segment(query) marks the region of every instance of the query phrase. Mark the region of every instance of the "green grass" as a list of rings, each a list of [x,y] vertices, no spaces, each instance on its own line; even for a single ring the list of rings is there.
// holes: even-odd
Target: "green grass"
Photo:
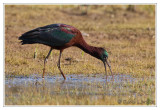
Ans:
[[[89,34],[89,36],[84,36],[85,41],[89,44],[94,46],[103,47],[108,51],[109,55],[109,59],[111,63],[112,71],[116,74],[127,74],[137,78],[146,78],[155,77],[155,12],[154,5],[136,5],[136,12],[127,11],[128,5],[98,6],[89,6],[88,13],[87,15],[79,15],[84,11],[75,6],[71,5],[6,5],[5,8],[5,75],[10,75],[17,76],[21,75],[28,76],[35,73],[42,75],[43,64],[45,56],[48,54],[50,48],[46,46],[34,44],[35,45],[20,45],[18,37],[25,32],[38,27],[50,24],[57,23],[63,23],[71,25],[75,27],[81,31],[81,32]],[[141,88],[138,88],[138,86],[147,85],[147,86],[151,84],[155,87],[155,82],[153,81],[149,82],[145,81],[137,84],[132,85],[132,91],[140,94],[145,94],[140,98],[142,100],[148,103],[140,103],[136,102],[140,99],[134,99],[135,98],[127,96],[116,98],[118,97],[105,96],[99,100],[91,101],[89,96],[80,96],[74,95],[73,97],[69,96],[61,95],[51,97],[46,95],[47,91],[44,98],[40,98],[41,94],[34,89],[32,92],[29,88],[28,92],[18,93],[23,95],[18,99],[12,95],[12,92],[8,93],[10,97],[6,97],[6,104],[28,104],[26,105],[35,104],[41,105],[50,104],[74,104],[80,104],[85,105],[92,104],[100,105],[98,104],[114,105],[118,104],[117,100],[122,101],[121,104],[128,104],[127,101],[136,101],[132,104],[145,105],[155,104],[155,92],[151,92],[149,97],[144,96],[150,90],[145,90],[141,93]],[[104,73],[104,67],[102,62],[85,53],[84,54],[80,48],[72,47],[67,49],[62,53],[61,66],[62,69],[65,74],[87,74]],[[55,75],[60,74],[60,73],[57,67],[57,63],[59,54],[59,51],[53,49],[52,57],[50,57],[46,65],[46,72]],[[64,58],[72,58],[71,65]],[[34,54],[36,48],[37,54],[36,60],[34,58]],[[36,94],[33,100],[28,99],[34,95],[33,94]],[[126,86],[131,86],[130,84],[126,84]],[[152,88],[152,91],[155,91],[155,88]],[[76,94],[77,90],[73,90]],[[34,92],[32,95],[28,93]],[[113,100],[112,102],[108,100]]]

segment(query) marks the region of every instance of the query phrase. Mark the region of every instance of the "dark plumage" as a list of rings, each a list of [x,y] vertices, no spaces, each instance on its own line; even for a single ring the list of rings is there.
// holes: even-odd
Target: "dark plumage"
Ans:
[[[37,28],[25,33],[20,37],[19,36],[19,40],[22,40],[22,45],[24,44],[28,44],[39,43],[47,45],[52,47],[55,46],[62,46],[70,41],[75,35],[75,31],[71,26],[60,24],[51,24],[53,25],[44,26],[46,27],[41,27]]]
[[[60,60],[62,52],[65,48],[67,48],[71,46],[75,46],[78,47],[87,53],[98,59],[99,59],[103,62],[105,67],[106,75],[107,76],[106,66],[106,62],[109,67],[112,74],[111,68],[107,60],[108,56],[108,54],[106,50],[100,47],[94,47],[87,44],[83,38],[81,32],[77,29],[71,26],[64,24],[53,24],[37,28],[27,32],[23,34],[19,38],[19,40],[21,40],[22,45],[25,44],[33,44],[37,43],[46,45],[51,47],[50,51],[49,52],[44,61],[43,77],[44,77],[45,71],[45,65],[48,58],[52,50],[55,49],[60,50],[60,54],[58,63],[57,65],[61,73],[65,80],[66,78],[62,71],[60,67]],[[112,75],[113,77],[113,74]]]

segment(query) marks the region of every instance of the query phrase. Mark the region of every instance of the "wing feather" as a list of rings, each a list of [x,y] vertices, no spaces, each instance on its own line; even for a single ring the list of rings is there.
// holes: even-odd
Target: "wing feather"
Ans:
[[[50,25],[52,26],[48,26],[40,28],[39,27],[40,34],[39,32],[39,37],[40,41],[43,41],[44,43],[49,45],[50,46],[62,46],[67,43],[74,37],[75,37],[75,30],[74,30],[69,27],[64,27],[60,25],[55,25],[57,26]]]

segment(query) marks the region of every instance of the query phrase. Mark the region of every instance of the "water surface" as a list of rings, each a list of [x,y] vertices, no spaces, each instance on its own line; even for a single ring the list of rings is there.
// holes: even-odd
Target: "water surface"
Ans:
[[[125,96],[130,97],[130,96],[135,97],[140,96],[139,92],[136,91],[135,86],[143,82],[150,81],[154,81],[154,78],[147,78],[149,79],[143,78],[135,78],[129,75],[114,75],[114,79],[113,81],[112,76],[108,76],[107,82],[105,74],[88,74],[90,75],[82,74],[74,74],[66,75],[66,79],[65,81],[61,75],[45,75],[45,76],[44,80],[39,74],[33,74],[28,77],[20,76],[13,76],[15,77],[10,76],[6,76],[5,81],[5,96],[6,102],[10,101],[9,98],[10,96],[15,97],[16,97],[17,100],[21,99],[22,95],[24,97],[28,97],[32,92],[36,94],[32,96],[37,96],[35,95],[40,94],[40,96],[48,96],[52,97],[60,95],[61,96],[67,96],[65,95],[72,97],[72,96],[76,97],[87,96],[91,96],[91,99],[96,100],[101,99],[106,96],[115,97],[115,96],[119,98],[118,100]],[[154,86],[145,86],[145,82],[144,84],[140,85],[142,92],[145,91],[143,92],[149,91],[154,89]]]

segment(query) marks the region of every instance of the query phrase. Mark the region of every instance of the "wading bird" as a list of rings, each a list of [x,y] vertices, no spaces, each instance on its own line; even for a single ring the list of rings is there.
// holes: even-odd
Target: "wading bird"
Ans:
[[[33,44],[37,43],[46,45],[51,47],[51,48],[48,54],[44,60],[44,65],[42,78],[44,78],[45,70],[45,66],[48,58],[51,53],[52,50],[55,49],[60,50],[59,60],[58,61],[57,65],[64,79],[66,79],[66,78],[62,70],[61,71],[60,63],[61,55],[64,49],[69,48],[67,47],[75,46],[81,49],[85,52],[96,58],[101,60],[104,64],[106,75],[106,79],[107,77],[106,62],[111,72],[113,78],[113,74],[111,68],[111,67],[107,60],[108,58],[108,54],[106,50],[100,47],[94,47],[87,44],[83,38],[81,32],[77,29],[69,25],[63,24],[52,24],[46,26],[37,28],[27,32],[23,34],[19,38],[19,40],[21,40],[22,45],[25,44]]]

